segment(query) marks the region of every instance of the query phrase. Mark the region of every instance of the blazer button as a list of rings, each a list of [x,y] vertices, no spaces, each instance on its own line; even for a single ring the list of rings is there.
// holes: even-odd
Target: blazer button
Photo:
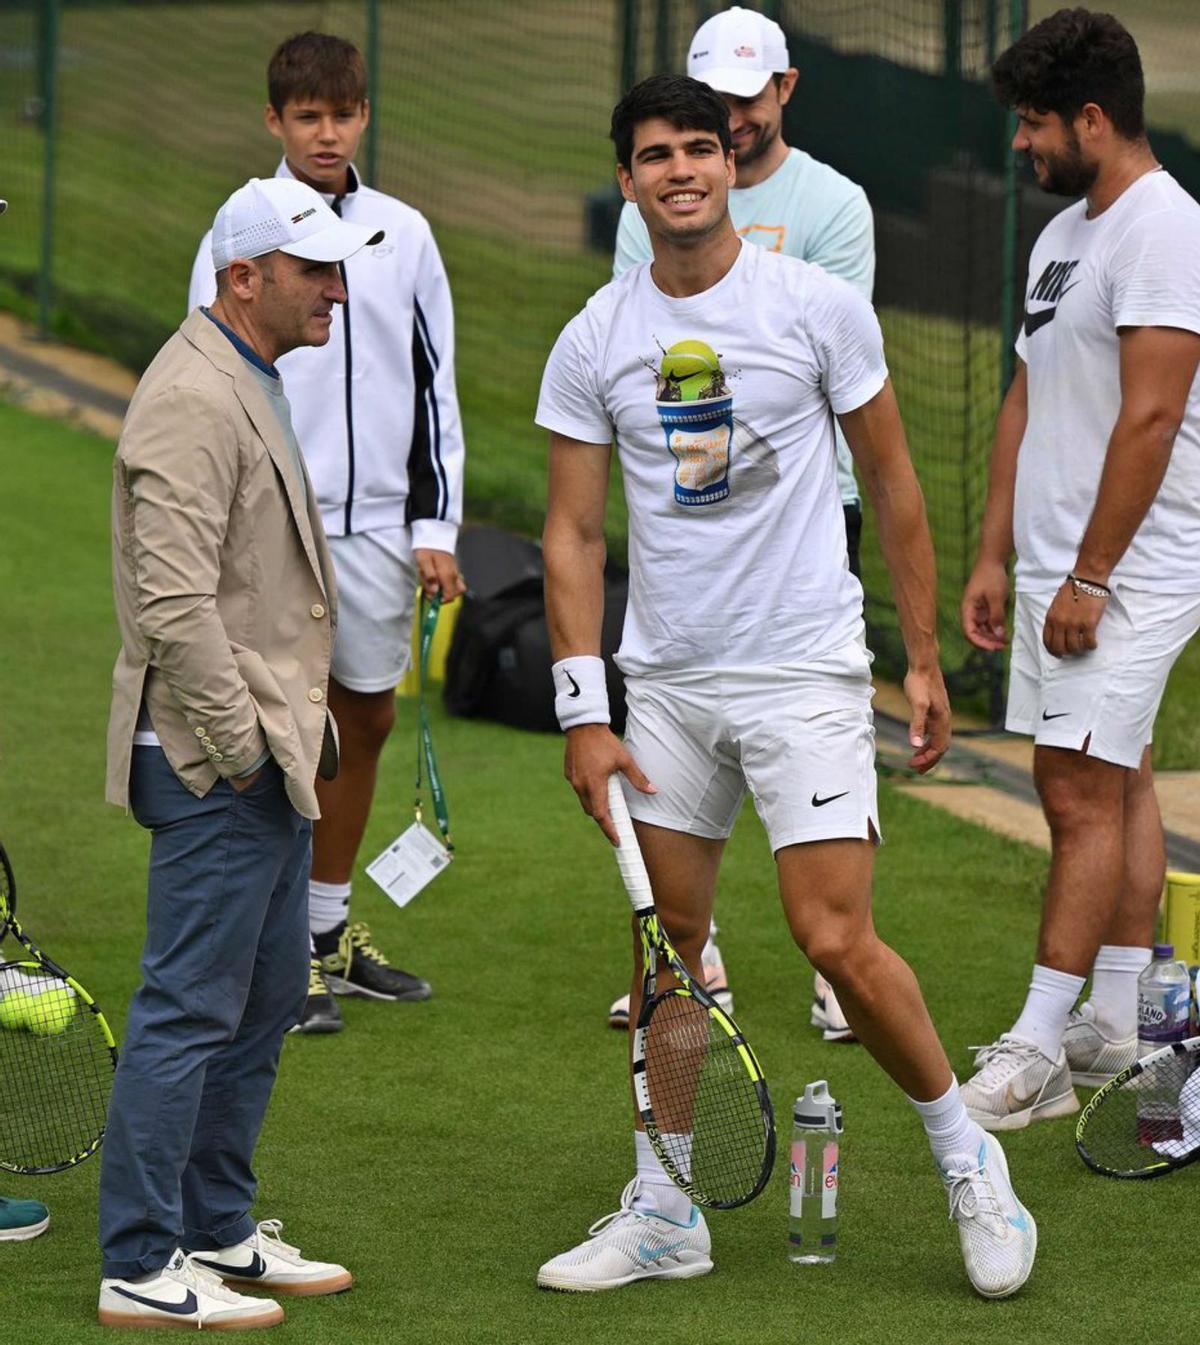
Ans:
[[[321,688],[313,687],[308,693],[309,700],[314,703],[320,703],[324,698],[324,694]]]
[[[219,762],[224,760],[223,754],[219,751],[215,751],[212,756],[212,762]]]
[[[201,739],[204,739],[206,735],[206,730],[202,727],[196,727],[194,731],[196,736]]]
[[[326,609],[321,603],[314,603],[310,609],[311,616],[315,619],[322,619],[326,614]]]

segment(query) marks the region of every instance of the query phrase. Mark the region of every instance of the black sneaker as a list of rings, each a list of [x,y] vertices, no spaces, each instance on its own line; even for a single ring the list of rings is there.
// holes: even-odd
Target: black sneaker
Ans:
[[[357,922],[317,939],[319,953],[323,941],[337,935],[336,949],[320,956],[320,968],[331,991],[336,995],[357,995],[388,1001],[421,1001],[429,999],[432,993],[429,983],[410,973],[390,965],[386,957],[373,945],[368,927],[362,922]]]
[[[341,1012],[322,973],[319,961],[314,957],[311,962],[308,994],[300,1020],[288,1031],[314,1034],[339,1032],[344,1026]]]

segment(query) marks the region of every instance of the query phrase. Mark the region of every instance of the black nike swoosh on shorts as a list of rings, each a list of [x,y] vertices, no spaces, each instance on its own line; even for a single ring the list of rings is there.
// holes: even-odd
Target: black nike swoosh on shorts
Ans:
[[[223,1276],[236,1276],[244,1278],[258,1278],[264,1275],[268,1269],[265,1262],[258,1252],[253,1252],[248,1266],[240,1267],[210,1260],[198,1256],[194,1258],[202,1265]]]
[[[137,1294],[120,1286],[113,1286],[114,1292],[131,1300],[167,1313],[175,1315],[189,1315],[195,1313],[198,1308],[198,1301],[195,1293],[189,1289],[182,1303],[175,1303],[165,1302]]]
[[[578,684],[569,671],[564,670],[564,673],[571,685],[572,689],[568,694],[568,698],[578,698],[581,694],[581,690]]]
[[[1053,714],[1050,714],[1043,710],[1041,717],[1043,721],[1048,721],[1063,717],[1069,717],[1070,712],[1061,712]]]
[[[811,805],[815,808],[819,808],[836,800],[847,796],[850,791],[845,791],[822,799],[814,792],[811,801]]]

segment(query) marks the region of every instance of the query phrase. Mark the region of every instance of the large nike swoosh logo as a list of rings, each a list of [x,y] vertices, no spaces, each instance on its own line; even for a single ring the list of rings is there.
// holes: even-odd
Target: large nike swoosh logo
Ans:
[[[113,1292],[141,1304],[174,1315],[189,1315],[197,1312],[198,1304],[196,1294],[189,1289],[181,1303],[172,1303],[140,1295],[120,1286],[113,1286]]]
[[[649,1262],[658,1260],[682,1248],[687,1244],[683,1239],[675,1243],[670,1244],[658,1249],[651,1249],[644,1241],[639,1243],[638,1252],[639,1258],[643,1261]]]
[[[823,798],[819,798],[815,791],[811,800],[811,806],[818,808],[848,795],[850,791],[842,791],[844,792]]]
[[[568,694],[568,698],[578,698],[581,694],[581,690],[578,684],[569,671],[564,670],[564,673],[571,685],[572,689]]]
[[[211,1269],[223,1277],[258,1278],[266,1274],[267,1268],[265,1261],[257,1252],[253,1252],[249,1264],[245,1267],[238,1267],[227,1263],[210,1260],[198,1256],[194,1257],[198,1263]]]
[[[1026,310],[1024,317],[1025,337],[1030,337],[1041,328],[1053,320],[1062,301],[1066,294],[1080,282],[1075,280],[1071,285],[1066,286],[1058,298],[1054,306],[1032,314]]]

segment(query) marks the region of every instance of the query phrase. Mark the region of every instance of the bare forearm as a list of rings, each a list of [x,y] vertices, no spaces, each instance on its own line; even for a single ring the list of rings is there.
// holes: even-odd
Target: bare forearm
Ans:
[[[543,540],[546,607],[553,656],[556,661],[574,655],[596,655],[600,653],[604,600],[603,578],[606,550],[602,536],[585,536],[567,524],[558,524],[551,518],[547,522]]]
[[[1013,518],[1016,470],[1019,448],[1025,432],[1027,416],[1023,371],[1005,397],[997,420],[989,471],[988,495],[981,527],[978,555],[980,560],[1006,566],[1013,552]]]
[[[1169,461],[1178,425],[1174,419],[1162,414],[1133,415],[1121,412],[1110,438],[1096,502],[1078,553],[1075,574],[1105,584],[1142,523],[1161,486]]]
[[[892,590],[910,668],[934,668],[938,660],[936,604],[936,566],[921,488],[907,459],[892,466],[889,480],[868,480],[867,487],[875,513],[882,551],[889,572]]]

